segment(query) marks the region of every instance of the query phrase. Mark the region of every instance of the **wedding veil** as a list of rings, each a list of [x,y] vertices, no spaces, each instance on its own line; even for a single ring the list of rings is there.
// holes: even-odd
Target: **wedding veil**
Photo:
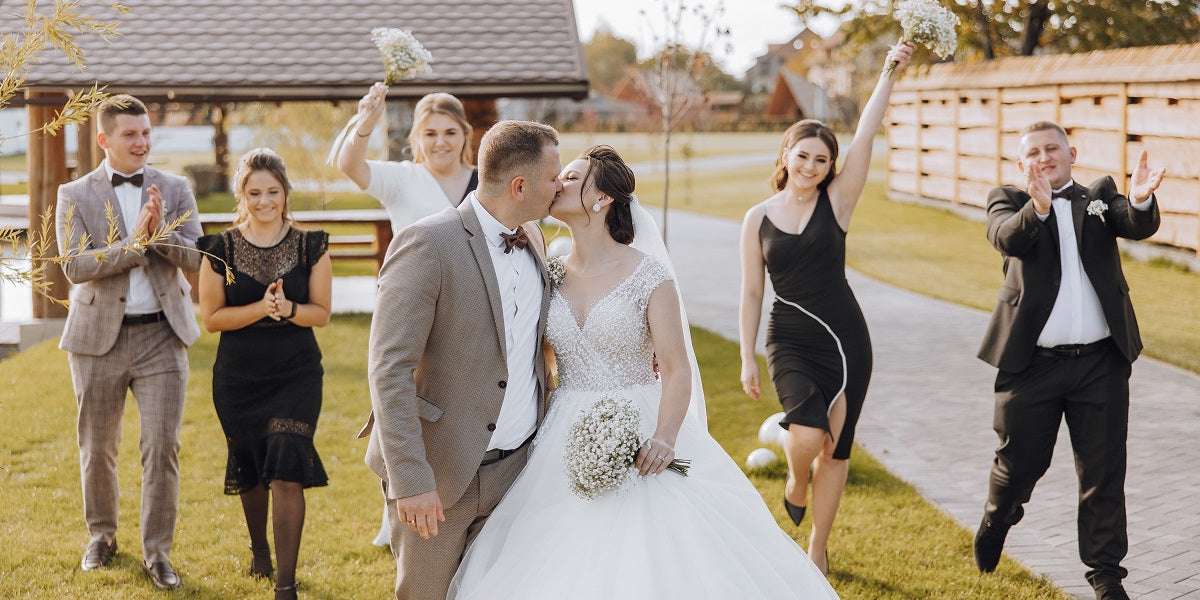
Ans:
[[[707,422],[703,387],[693,346],[685,307],[676,272],[661,233],[653,217],[634,196],[630,206],[634,224],[634,240],[630,247],[652,256],[668,270],[675,283],[686,348],[691,369],[691,400],[687,411],[688,418],[693,419],[703,428],[707,429]]]

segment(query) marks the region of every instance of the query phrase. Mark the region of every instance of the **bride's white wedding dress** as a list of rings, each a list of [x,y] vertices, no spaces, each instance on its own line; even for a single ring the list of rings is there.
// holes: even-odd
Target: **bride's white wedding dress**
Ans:
[[[563,467],[568,431],[582,412],[604,397],[626,398],[641,410],[643,438],[649,438],[656,426],[661,390],[654,373],[646,309],[652,291],[672,276],[654,257],[646,256],[625,280],[585,312],[581,323],[564,297],[555,290],[549,309],[547,336],[557,355],[560,387],[554,392],[549,412],[537,436],[527,465],[466,553],[447,597],[454,599],[600,599],[814,599],[837,598],[834,590],[797,544],[780,529],[756,489],[697,420],[686,418],[677,439],[676,456],[693,461],[687,478],[669,471],[641,479],[634,472],[625,488],[593,500],[580,499],[572,492]]]

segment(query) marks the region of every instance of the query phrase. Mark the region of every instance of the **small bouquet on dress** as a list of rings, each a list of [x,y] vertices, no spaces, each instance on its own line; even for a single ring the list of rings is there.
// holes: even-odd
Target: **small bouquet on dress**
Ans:
[[[639,433],[640,411],[628,401],[607,397],[598,401],[581,415],[569,431],[567,447],[564,459],[568,479],[574,493],[583,499],[593,499],[619,488],[627,480],[643,442]],[[690,460],[675,459],[668,465],[667,470],[686,476],[690,467]]]
[[[371,30],[371,38],[381,54],[385,69],[384,84],[389,86],[395,83],[432,71],[430,64],[433,60],[432,54],[415,38],[409,30],[404,29],[379,27]],[[360,117],[356,114],[339,134],[335,140],[327,160],[328,164],[333,165],[350,132],[359,125]]]
[[[927,47],[935,54],[943,58],[950,56],[957,48],[958,41],[956,29],[959,23],[958,17],[937,0],[903,0],[895,6],[894,15],[903,30],[903,39]],[[886,75],[890,77],[899,63],[892,61],[885,70]]]

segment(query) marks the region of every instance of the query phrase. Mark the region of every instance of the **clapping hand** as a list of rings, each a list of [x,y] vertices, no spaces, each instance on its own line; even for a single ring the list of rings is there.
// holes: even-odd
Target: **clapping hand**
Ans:
[[[1032,199],[1037,213],[1043,215],[1049,214],[1052,204],[1052,188],[1049,179],[1037,164],[1024,165],[1024,173],[1027,179],[1026,191]]]
[[[1148,168],[1148,152],[1144,149],[1140,155],[1138,163],[1132,174],[1129,195],[1130,200],[1137,204],[1147,201],[1161,183],[1165,172],[1165,167],[1154,169]]]
[[[277,321],[281,319],[280,313],[282,306],[279,299],[282,294],[282,278],[267,286],[261,304],[265,316]]]
[[[134,231],[144,239],[150,239],[161,224],[163,216],[163,201],[161,193],[156,185],[150,185],[147,191],[148,201],[143,204],[139,212]]]
[[[276,320],[284,318],[290,318],[284,316],[285,314],[294,316],[294,313],[289,303],[295,303],[288,300],[285,294],[282,279],[278,279],[275,283],[275,292]]]

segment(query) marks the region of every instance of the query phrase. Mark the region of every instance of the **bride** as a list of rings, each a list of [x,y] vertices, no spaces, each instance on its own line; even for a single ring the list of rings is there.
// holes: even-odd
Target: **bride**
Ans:
[[[560,176],[564,190],[550,212],[569,226],[575,248],[552,295],[546,335],[556,355],[559,385],[524,470],[466,552],[447,596],[452,599],[669,598],[837,598],[835,592],[800,547],[778,527],[760,495],[705,428],[702,394],[670,262],[652,219],[633,197],[634,174],[611,147],[595,145],[565,167]],[[569,430],[583,412],[604,397],[628,401],[640,411],[643,440],[630,481],[614,492],[589,500],[576,496],[568,480],[564,464]],[[687,477],[664,471],[676,457],[692,461]],[[661,373],[661,384],[653,366],[656,359]]]

